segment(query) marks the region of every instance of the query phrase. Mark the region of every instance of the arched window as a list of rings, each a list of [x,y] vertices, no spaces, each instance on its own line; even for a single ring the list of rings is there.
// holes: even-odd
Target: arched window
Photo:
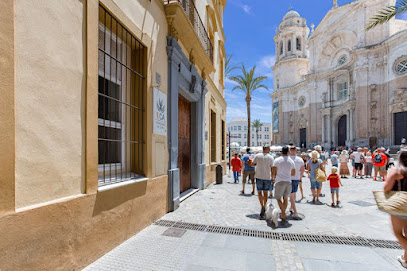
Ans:
[[[279,79],[276,80],[276,86],[278,90],[280,88]]]
[[[299,51],[301,51],[301,42],[300,38],[296,38],[296,49]]]
[[[291,40],[289,40],[288,43],[288,51],[291,52]]]
[[[281,40],[280,45],[280,55],[284,54],[283,53],[283,43]]]

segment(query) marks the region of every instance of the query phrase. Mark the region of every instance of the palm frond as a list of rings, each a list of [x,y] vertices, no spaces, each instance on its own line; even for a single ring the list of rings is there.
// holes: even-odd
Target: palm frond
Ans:
[[[377,14],[370,19],[369,23],[366,28],[367,31],[372,29],[377,26],[377,25],[386,23],[392,19],[393,18],[406,12],[407,12],[407,0],[399,0],[396,4],[395,6],[388,6],[379,11]]]

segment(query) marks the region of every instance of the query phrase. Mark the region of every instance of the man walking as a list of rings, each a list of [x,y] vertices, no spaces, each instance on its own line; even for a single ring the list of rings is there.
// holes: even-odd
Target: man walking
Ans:
[[[299,183],[302,181],[302,177],[305,169],[303,159],[297,156],[297,150],[296,146],[291,146],[290,149],[290,157],[293,161],[295,165],[295,176],[292,176],[291,181],[292,179],[292,187],[290,197],[290,202],[291,206],[290,209],[293,213],[293,214],[292,218],[297,219],[299,218],[296,207],[295,203],[296,201],[296,193],[298,190]]]
[[[382,176],[382,180],[385,181],[386,168],[387,160],[387,156],[383,153],[381,148],[378,148],[373,154],[372,159],[373,157],[373,163],[375,171],[374,179],[372,180],[376,181],[377,179],[377,174],[378,172],[381,178]]]
[[[263,219],[265,214],[265,210],[267,202],[268,197],[268,192],[271,186],[271,170],[273,166],[274,162],[273,157],[269,153],[271,148],[265,145],[263,148],[263,152],[256,155],[253,162],[256,167],[255,171],[255,175],[258,193],[258,198],[261,206],[260,219]]]
[[[338,157],[339,159],[338,154],[336,151],[333,151],[331,157],[331,162],[333,167],[338,167]]]
[[[358,148],[356,152],[353,153],[355,164],[355,169],[356,171],[355,176],[356,178],[358,174],[360,178],[363,179],[362,172],[364,161],[365,160],[364,157],[363,150],[362,148]]]
[[[285,221],[287,218],[286,211],[288,204],[288,197],[291,193],[291,180],[292,176],[295,176],[295,165],[291,158],[288,157],[288,153],[289,149],[286,145],[282,149],[282,156],[278,158],[274,161],[274,164],[272,172],[272,179],[275,179],[275,198],[276,198],[281,211],[281,219]]]
[[[252,193],[250,194],[254,195],[255,191],[255,179],[254,181],[255,175],[255,168],[253,164],[253,156],[251,152],[250,153],[250,148],[247,148],[247,153],[243,156],[242,161],[243,165],[244,163],[244,168],[242,182],[243,187],[242,188],[241,194],[245,194],[245,188],[246,180],[248,177],[250,181],[251,179],[252,185]]]

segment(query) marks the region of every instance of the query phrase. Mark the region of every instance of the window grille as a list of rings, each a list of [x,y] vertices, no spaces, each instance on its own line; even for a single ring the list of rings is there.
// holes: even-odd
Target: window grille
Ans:
[[[399,75],[403,75],[401,74],[407,73],[407,59],[405,59],[403,60],[398,62],[396,66],[396,73]]]
[[[288,50],[290,53],[291,49],[291,40],[289,40],[288,43]]]
[[[225,158],[225,123],[222,119],[221,125],[222,123],[222,160],[226,159]]]
[[[345,64],[347,60],[347,58],[345,54],[344,56],[342,56],[339,60],[338,64],[341,65]]]
[[[299,51],[301,51],[301,42],[300,38],[296,38],[296,49]]]
[[[345,83],[338,84],[338,90],[339,88],[338,94],[338,98],[339,100],[346,99],[348,95],[348,86],[347,82],[343,82]]]
[[[280,55],[284,54],[283,53],[283,42],[280,42]]]
[[[145,82],[146,75],[145,48],[132,34],[103,7],[99,5],[98,76],[98,182],[100,186],[121,182],[126,180],[140,177],[144,175],[144,140]]]
[[[216,162],[216,115],[211,109],[211,143],[211,162]]]

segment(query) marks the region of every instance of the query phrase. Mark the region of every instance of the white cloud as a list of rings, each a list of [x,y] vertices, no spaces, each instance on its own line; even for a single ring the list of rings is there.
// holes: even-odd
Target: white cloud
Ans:
[[[228,118],[246,118],[246,108],[238,107],[233,107],[233,106],[228,104],[228,106],[226,112]]]
[[[269,79],[272,78],[272,72],[271,68],[275,63],[275,55],[269,55],[262,57],[256,64],[257,68],[257,72],[263,74],[269,78]]]
[[[244,5],[241,5],[242,10],[246,13],[250,15],[251,13],[251,7],[247,5],[243,4]]]

